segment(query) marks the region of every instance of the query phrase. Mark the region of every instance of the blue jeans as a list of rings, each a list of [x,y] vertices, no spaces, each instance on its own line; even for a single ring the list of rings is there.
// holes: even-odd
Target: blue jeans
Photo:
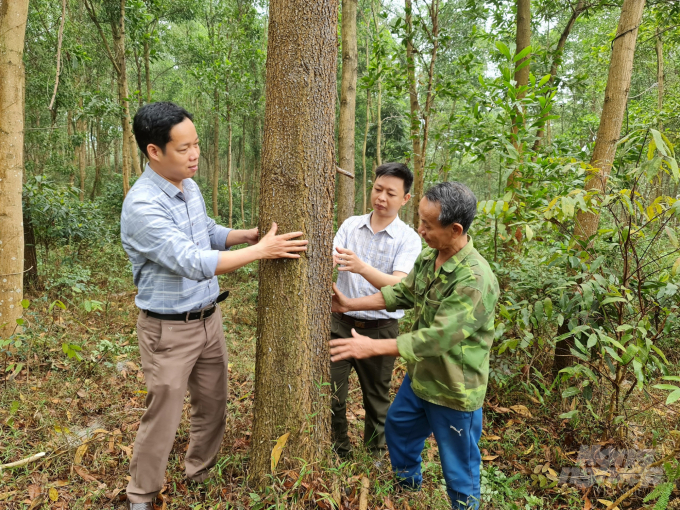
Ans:
[[[411,388],[410,377],[406,375],[388,413],[385,426],[386,439],[393,469],[397,476],[401,485],[413,489],[419,489],[422,483],[421,465],[422,459],[421,455],[426,438],[433,432],[437,443],[448,494],[454,509],[479,509],[480,489],[480,474],[481,456],[478,445],[482,429],[482,408],[472,412],[463,412],[428,402],[416,396]]]

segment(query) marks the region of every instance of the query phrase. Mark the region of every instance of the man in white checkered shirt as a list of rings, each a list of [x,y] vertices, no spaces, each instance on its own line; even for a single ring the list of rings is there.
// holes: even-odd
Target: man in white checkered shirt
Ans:
[[[338,265],[337,289],[345,295],[354,298],[372,295],[385,286],[396,284],[409,273],[422,249],[422,244],[419,235],[398,217],[398,212],[410,199],[409,191],[413,181],[413,175],[406,165],[399,163],[387,163],[378,167],[371,194],[372,212],[366,215],[349,217],[340,227],[334,239],[334,265]],[[384,426],[390,402],[389,393],[395,356],[383,356],[359,360],[351,359],[331,363],[332,407],[332,430],[335,450],[342,458],[350,455],[351,447],[347,432],[346,400],[348,393],[348,380],[352,367],[357,373],[362,391],[365,413],[364,444],[374,456],[381,456],[385,450]],[[332,339],[352,337],[351,330],[378,340],[398,337],[398,319],[404,316],[404,311],[389,312],[381,311],[364,311],[332,315],[331,335]]]

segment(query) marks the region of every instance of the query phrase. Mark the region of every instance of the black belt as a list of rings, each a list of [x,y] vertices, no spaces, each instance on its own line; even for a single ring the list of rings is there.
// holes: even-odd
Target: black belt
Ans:
[[[162,320],[177,321],[183,321],[187,322],[193,320],[206,319],[212,315],[217,309],[217,304],[225,300],[229,295],[229,291],[225,291],[218,296],[214,303],[203,309],[198,311],[175,314],[162,314],[146,310],[144,310],[147,316]]]
[[[350,325],[357,328],[364,329],[370,329],[392,325],[399,321],[396,319],[388,319],[366,320],[358,320],[353,317],[343,314],[334,313],[333,315],[341,321]]]

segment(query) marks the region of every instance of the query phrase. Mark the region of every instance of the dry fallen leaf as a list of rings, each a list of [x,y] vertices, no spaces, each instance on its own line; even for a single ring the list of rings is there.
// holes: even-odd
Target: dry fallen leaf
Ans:
[[[486,456],[482,456],[482,460],[487,461],[492,461],[499,457],[499,455],[484,455]]]
[[[88,447],[87,443],[80,445],[76,450],[74,458],[74,463],[80,465],[78,464],[82,464],[82,461],[84,456],[87,451]]]
[[[279,437],[275,445],[272,450],[271,457],[271,467],[272,473],[274,472],[282,454],[283,449],[286,443],[290,433],[286,433]]]
[[[584,506],[583,510],[591,510],[592,506],[592,504],[588,497],[587,493],[584,498]]]
[[[54,488],[50,488],[48,494],[51,501],[55,502],[58,500],[59,496],[59,495],[58,491]]]
[[[87,482],[95,481],[96,482],[98,481],[95,477],[88,473],[87,470],[80,466],[75,465],[74,470]]]
[[[510,409],[514,411],[516,413],[522,416],[529,418],[533,417],[532,416],[530,412],[526,406],[522,405],[512,405]]]
[[[534,447],[533,443],[526,451],[522,452],[523,455],[527,455],[533,451]]]
[[[601,504],[605,505],[605,508],[608,508],[611,504],[612,506],[613,502],[608,500],[600,499],[596,500]],[[618,506],[614,507],[610,510],[620,510]]]
[[[33,500],[39,496],[41,492],[41,488],[38,484],[33,484],[28,486],[28,496],[30,500]]]
[[[492,436],[485,436],[485,439],[492,441],[494,440],[498,440],[503,439],[499,436],[495,435],[490,435]]]

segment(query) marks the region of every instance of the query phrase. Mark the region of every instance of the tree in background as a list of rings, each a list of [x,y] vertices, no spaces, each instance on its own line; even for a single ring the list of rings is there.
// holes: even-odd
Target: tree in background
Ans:
[[[286,458],[311,463],[324,459],[329,450],[330,406],[328,341],[330,333],[327,317],[330,308],[332,264],[329,254],[332,248],[333,201],[335,176],[334,153],[334,127],[336,96],[337,36],[337,3],[329,0],[311,3],[304,0],[272,0],[269,5],[270,13],[266,70],[266,105],[260,205],[260,232],[264,233],[276,221],[281,232],[301,230],[309,241],[310,250],[299,260],[263,261],[260,266],[254,412],[251,472],[258,481],[273,470],[272,449],[278,438],[287,439]]]
[[[0,154],[4,161],[0,168],[0,336],[6,337],[16,329],[16,321],[22,314],[23,287],[24,237],[22,223],[22,195],[24,152],[24,105],[25,81],[23,60],[24,42],[28,10],[28,0],[14,0],[0,5],[0,112]]]
[[[357,45],[357,0],[342,0],[342,25],[341,30],[342,52],[342,69],[340,111],[338,131],[338,141],[339,167],[355,174],[355,123],[357,71],[358,62]],[[346,219],[354,214],[355,202],[355,184],[353,178],[339,173],[337,196],[338,201],[337,214],[337,222],[339,226]]]

